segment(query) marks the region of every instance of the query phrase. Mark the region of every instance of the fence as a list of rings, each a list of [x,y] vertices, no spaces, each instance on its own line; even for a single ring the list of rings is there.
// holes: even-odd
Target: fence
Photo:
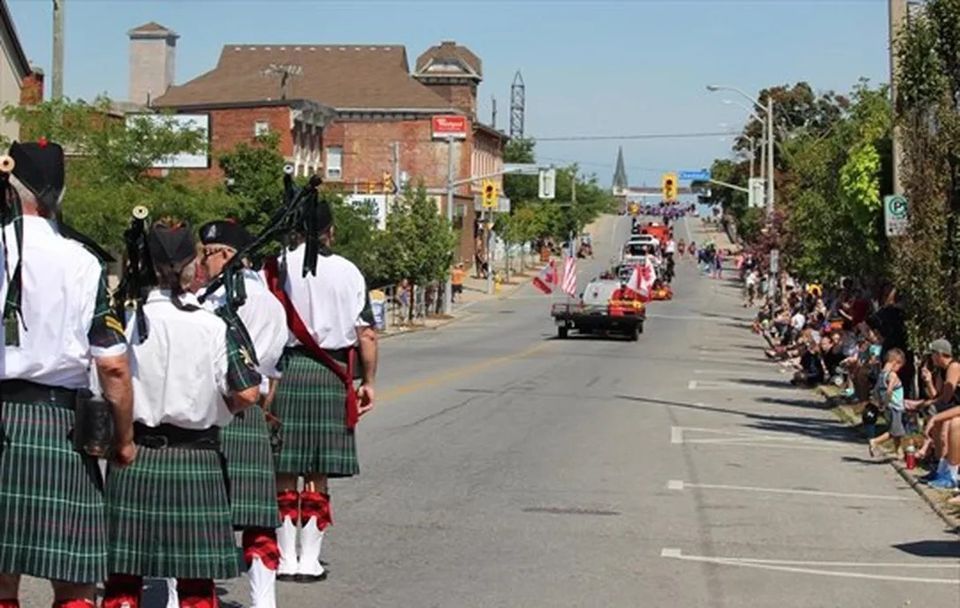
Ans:
[[[374,309],[374,314],[378,329],[383,330],[389,327],[416,326],[425,324],[427,318],[441,313],[444,283],[433,282],[426,285],[403,286],[399,285],[386,285],[372,289],[371,303]]]

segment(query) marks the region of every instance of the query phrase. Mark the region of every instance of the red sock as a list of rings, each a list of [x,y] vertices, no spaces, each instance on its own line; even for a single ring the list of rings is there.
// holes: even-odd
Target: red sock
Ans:
[[[20,602],[16,599],[0,599],[0,608],[20,608]]]
[[[332,514],[332,509],[329,495],[325,493],[304,491],[301,496],[301,522],[306,523],[312,517],[317,517],[317,527],[322,531],[333,523]]]
[[[91,600],[74,598],[76,599],[63,600],[58,602],[54,602],[53,608],[95,608],[95,602]],[[0,607],[2,607],[3,603],[0,603]]]
[[[252,563],[254,557],[259,557],[264,566],[270,570],[276,570],[278,566],[280,555],[275,529],[252,528],[243,530],[242,543],[244,554],[244,559],[248,566]]]
[[[289,517],[296,523],[299,510],[299,494],[295,491],[289,490],[277,493],[278,508],[281,519]]]
[[[125,603],[129,604],[130,608],[139,608],[142,594],[142,577],[133,575],[117,574],[111,574],[105,584],[104,598],[102,604],[102,608],[122,608]]]
[[[181,608],[217,608],[219,604],[214,583],[212,579],[177,579],[177,587],[180,605]]]

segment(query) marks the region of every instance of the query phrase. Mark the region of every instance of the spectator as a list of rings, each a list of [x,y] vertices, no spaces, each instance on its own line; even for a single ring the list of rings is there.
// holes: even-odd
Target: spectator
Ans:
[[[748,270],[745,279],[745,296],[744,307],[753,307],[758,294],[760,279],[759,274],[755,268]]]
[[[888,430],[880,436],[870,439],[868,443],[868,449],[871,456],[875,455],[876,448],[884,442],[892,438],[894,443],[895,455],[899,456],[902,439],[906,433],[903,419],[905,407],[903,384],[897,374],[906,362],[906,357],[902,350],[895,348],[888,351],[875,391],[878,404],[885,409],[888,422]]]
[[[918,401],[908,401],[907,405],[909,409],[927,413],[924,434],[926,439],[917,456],[923,461],[932,455],[938,459],[938,467],[921,480],[932,483],[936,481],[940,486],[952,481],[952,477],[947,478],[945,469],[947,465],[946,452],[947,442],[952,427],[958,425],[956,416],[960,415],[960,403],[956,389],[960,380],[960,363],[953,358],[951,343],[943,338],[932,342],[927,349],[930,353],[929,365],[924,365],[921,369],[921,377],[927,399]]]
[[[813,387],[823,383],[825,372],[821,355],[821,347],[815,340],[810,340],[806,342],[797,367],[799,368],[792,380],[792,384],[799,386]],[[828,346],[828,342],[825,338],[822,343]]]
[[[451,276],[452,294],[451,293],[452,302],[457,302],[458,296],[462,297],[463,292],[463,288],[466,272],[464,269],[464,265],[462,262],[457,264],[451,272]]]
[[[722,274],[724,257],[724,253],[722,249],[717,249],[714,254],[713,259],[713,275],[716,280],[722,278]]]
[[[904,387],[906,398],[913,398],[913,386],[914,364],[913,355],[908,349],[908,342],[905,313],[898,303],[896,288],[889,284],[882,290],[881,299],[881,307],[866,320],[867,324],[874,329],[883,337],[882,350],[882,358],[893,348],[898,348],[906,353],[906,363],[901,369],[899,375]]]

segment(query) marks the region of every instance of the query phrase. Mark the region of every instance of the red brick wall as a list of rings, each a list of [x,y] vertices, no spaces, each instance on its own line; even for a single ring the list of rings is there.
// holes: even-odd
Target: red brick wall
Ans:
[[[445,99],[455,108],[462,110],[472,119],[476,119],[477,99],[477,88],[476,84],[459,84],[423,83]]]
[[[43,73],[32,72],[23,79],[20,97],[20,105],[27,106],[39,104],[43,102],[44,88],[44,77]]]
[[[209,179],[218,180],[223,179],[223,174],[218,165],[218,156],[231,150],[240,143],[251,143],[255,141],[254,131],[255,123],[265,121],[269,123],[271,132],[280,134],[279,150],[286,158],[293,155],[293,141],[290,126],[290,109],[286,107],[262,107],[260,108],[238,108],[214,110],[209,111],[210,121],[210,137],[211,165],[209,170],[196,172]]]

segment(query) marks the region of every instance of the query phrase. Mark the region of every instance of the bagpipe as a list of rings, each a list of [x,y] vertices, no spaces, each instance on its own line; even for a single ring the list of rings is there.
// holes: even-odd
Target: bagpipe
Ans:
[[[8,286],[6,298],[3,304],[2,317],[5,330],[5,345],[15,346],[19,345],[19,321],[22,317],[21,311],[22,301],[20,276],[22,268],[22,252],[23,236],[22,207],[20,199],[15,193],[11,196],[12,188],[9,181],[16,164],[12,156],[0,154],[0,230],[2,230],[2,239],[4,271]],[[17,264],[12,274],[8,265],[9,256],[8,251],[6,225],[14,225],[14,236],[17,247]]]
[[[113,295],[114,308],[118,319],[125,319],[128,311],[133,313],[136,320],[137,335],[141,342],[147,339],[149,329],[142,311],[143,304],[150,287],[154,285],[156,281],[154,270],[147,242],[149,209],[141,204],[133,208],[128,226],[123,233],[125,253],[120,282]]]
[[[297,187],[293,180],[293,165],[285,165],[284,173],[283,203],[273,214],[258,234],[229,260],[219,274],[209,279],[198,297],[201,303],[222,288],[224,292],[226,306],[235,311],[244,303],[246,297],[242,276],[245,260],[255,260],[261,257],[266,248],[276,243],[283,245],[289,244],[292,237],[299,235],[304,241],[306,249],[303,276],[316,274],[317,259],[322,250],[321,234],[329,225],[329,210],[327,201],[321,201],[319,187],[323,183],[319,176],[312,176],[305,186]]]

